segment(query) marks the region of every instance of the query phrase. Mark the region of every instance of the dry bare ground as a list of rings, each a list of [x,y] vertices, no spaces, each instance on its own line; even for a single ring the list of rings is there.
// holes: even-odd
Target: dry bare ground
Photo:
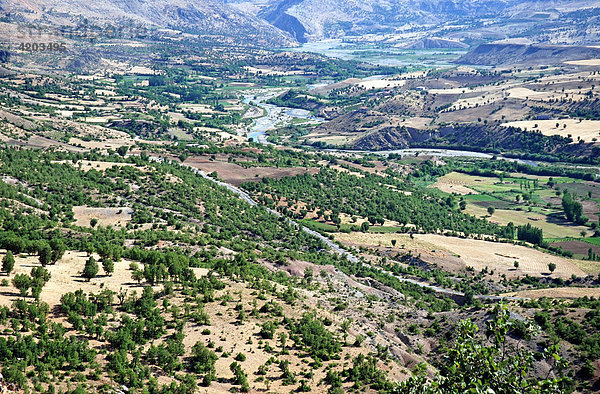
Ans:
[[[278,328],[273,339],[262,339],[257,335],[264,320],[253,317],[250,312],[254,307],[259,308],[267,301],[256,299],[256,291],[245,284],[222,278],[227,284],[226,289],[216,292],[215,297],[219,299],[228,293],[232,299],[228,302],[216,302],[204,311],[210,316],[210,325],[198,325],[191,320],[186,323],[184,330],[186,334],[184,341],[186,353],[190,352],[193,345],[200,341],[205,344],[211,342],[225,352],[216,362],[217,377],[228,379],[234,377],[229,367],[238,353],[243,353],[247,359],[239,362],[247,374],[253,392],[266,391],[281,393],[295,390],[299,383],[288,386],[282,385],[281,372],[276,363],[270,366],[266,375],[270,382],[255,382],[256,370],[274,355],[280,360],[290,360],[290,368],[300,379],[299,372],[312,370],[296,352],[291,351],[289,355],[278,355],[281,345],[277,333],[284,332],[283,328]],[[414,368],[422,359],[408,351],[407,345],[396,336],[392,324],[388,323],[383,331],[377,328],[378,319],[360,320],[365,318],[358,308],[369,308],[378,316],[388,313],[386,301],[365,300],[364,294],[376,295],[379,300],[387,296],[387,292],[376,289],[354,280],[330,266],[317,266],[309,263],[293,261],[283,269],[288,274],[302,276],[305,269],[310,267],[315,273],[315,281],[326,288],[330,284],[338,289],[336,293],[344,300],[353,299],[344,313],[334,312],[329,302],[330,295],[315,291],[299,289],[300,297],[293,306],[277,300],[285,316],[299,318],[306,311],[318,309],[320,316],[327,317],[334,323],[328,329],[338,334],[341,322],[350,316],[354,321],[350,327],[348,340],[351,344],[359,333],[366,336],[367,330],[375,333],[372,338],[368,337],[362,347],[344,347],[342,358],[333,369],[341,370],[345,359],[351,359],[360,353],[364,354],[372,350],[376,343],[390,345],[390,351],[398,357],[398,361],[386,364],[379,362],[378,367],[388,372],[391,379],[405,379],[407,368]],[[62,259],[55,264],[46,267],[52,276],[41,292],[40,299],[49,304],[51,311],[60,304],[60,298],[66,293],[81,290],[87,293],[97,293],[106,288],[116,292],[124,291],[141,293],[144,283],[139,285],[131,279],[130,260],[124,260],[115,263],[115,273],[106,277],[101,268],[101,274],[88,282],[80,274],[88,257],[85,252],[67,251]],[[15,271],[8,277],[1,275],[0,280],[5,278],[11,280],[16,274],[23,273],[28,274],[32,268],[40,265],[37,256],[18,255],[15,259]],[[18,290],[11,285],[0,287],[0,305],[10,305],[21,297]],[[319,369],[307,380],[313,393],[326,393],[328,386],[319,383],[325,376],[326,370]],[[210,387],[199,392],[231,392],[232,384],[226,381],[214,382]],[[239,321],[236,306],[240,302],[247,314],[243,322]],[[209,270],[202,268],[193,268],[196,276],[205,276]],[[162,375],[159,379],[161,383],[169,383],[171,379]],[[183,305],[183,298],[178,296],[172,302]],[[270,351],[263,347],[267,342],[274,351]],[[351,383],[344,383],[344,389],[350,389]],[[319,273],[322,269],[326,273],[327,279]],[[161,285],[153,287],[155,291],[160,291]],[[269,266],[270,269],[277,270],[282,267]],[[288,349],[292,347],[292,341],[288,340]],[[0,254],[0,261],[5,253],[4,249]],[[284,287],[278,285],[280,291],[285,291]]]
[[[455,193],[459,195],[478,194],[478,192],[466,186],[464,180],[460,179],[460,177],[455,177],[452,175],[456,173],[451,173],[444,176],[438,178],[435,183],[428,187],[433,187],[447,193]]]
[[[52,307],[60,304],[60,299],[63,294],[81,289],[87,293],[97,293],[106,288],[116,292],[124,290],[141,292],[142,288],[131,279],[131,272],[129,268],[130,261],[124,259],[115,263],[114,272],[112,276],[106,276],[101,268],[98,276],[88,281],[80,275],[89,256],[84,252],[67,251],[62,258],[55,264],[45,266],[52,276],[43,289],[40,299],[47,303]],[[10,280],[17,274],[22,273],[29,274],[32,268],[40,266],[38,256],[17,255],[15,259],[15,271],[9,276],[1,275],[0,280],[6,278]],[[10,283],[8,287],[0,287],[0,305],[10,305],[19,298],[19,291]],[[0,258],[6,253],[3,249]],[[95,255],[96,260],[99,261],[99,256]]]
[[[534,276],[548,276],[568,279],[574,274],[580,278],[596,272],[600,269],[600,263],[595,263],[565,258],[545,253],[535,249],[511,244],[471,239],[465,239],[432,234],[416,234],[412,240],[407,234],[388,233],[384,234],[362,233],[353,233],[347,234],[339,233],[335,235],[336,240],[352,245],[377,246],[386,247],[399,252],[410,250],[415,254],[420,254],[429,262],[435,263],[443,267],[449,265],[448,269],[455,269],[464,266],[472,267],[477,271],[487,268],[494,271],[496,277],[504,274],[509,278],[521,277],[527,274]],[[548,267],[550,263],[556,264],[556,269],[551,275]],[[519,264],[519,269],[513,268],[516,260]],[[397,240],[396,246],[392,247],[391,240]]]
[[[571,287],[564,287],[562,288],[539,289],[519,291],[505,294],[507,296],[516,296],[530,298],[540,298],[544,297],[557,298],[574,299],[584,297],[593,297],[600,298],[600,288]]]
[[[216,348],[222,347],[228,355],[217,360],[215,366],[217,376],[227,379],[234,378],[229,368],[238,353],[244,354],[246,359],[240,363],[247,374],[253,392],[272,392],[276,393],[293,392],[299,383],[286,386],[282,385],[281,372],[276,363],[268,368],[265,381],[254,382],[259,366],[264,364],[281,350],[281,343],[278,338],[278,333],[283,332],[282,328],[277,329],[273,339],[261,339],[257,334],[260,330],[259,321],[249,316],[242,323],[238,319],[234,307],[240,299],[246,311],[252,306],[250,301],[254,299],[253,290],[240,283],[229,283],[228,288],[215,294],[217,298],[229,292],[234,300],[225,305],[216,303],[205,311],[210,315],[211,326],[200,326],[190,323],[186,323],[184,344],[188,350],[198,341],[204,343],[213,342]],[[286,316],[298,318],[306,311],[316,308],[319,301],[311,291],[301,295],[306,298],[292,306],[279,302]],[[325,376],[324,370],[313,370],[314,376],[306,379],[313,393],[326,393],[328,386],[319,383]],[[289,361],[291,370],[296,371],[303,370],[308,372],[312,369],[292,351],[290,355],[278,355],[276,359]],[[392,362],[388,367],[379,362],[379,367],[389,372],[391,376],[397,379],[406,378],[398,364]],[[367,349],[359,347],[346,347],[343,351],[342,360],[355,357],[360,353],[365,353]],[[231,384],[214,382],[206,392],[227,392],[231,390]],[[418,357],[412,356],[398,346],[398,354],[406,355],[402,364],[415,366],[420,360]],[[340,317],[323,309],[319,314],[330,317],[334,323],[329,329],[337,332],[335,326],[341,322]],[[349,342],[353,341],[358,332],[350,329]],[[263,343],[275,349],[275,353],[269,351],[259,344]],[[265,301],[258,301],[258,309],[263,305]],[[334,370],[341,370],[341,362],[337,365]],[[350,389],[350,383],[344,383],[345,389]],[[288,349],[293,343],[288,339]],[[206,327],[210,330],[202,333]]]
[[[81,206],[73,206],[74,219],[76,220],[75,225],[84,227],[89,226],[92,219],[97,219],[98,225],[105,226],[125,226],[131,219],[133,213],[133,209],[128,207],[104,208],[100,208]]]
[[[569,61],[565,62],[565,63],[570,65],[589,66],[600,66],[600,59],[587,59],[585,60],[581,60]]]
[[[543,134],[548,136],[555,135],[559,135],[565,137],[571,136],[575,143],[578,141],[577,136],[587,142],[591,142],[593,138],[600,139],[600,120],[594,120],[561,119],[559,119],[561,120],[530,120],[509,122],[501,125],[508,127],[510,126],[530,130],[538,130]]]
[[[207,173],[217,172],[219,178],[230,184],[237,186],[244,182],[253,181],[257,181],[264,177],[269,178],[280,178],[286,176],[292,176],[308,172],[314,174],[319,170],[315,168],[293,167],[253,167],[245,168],[237,164],[219,160],[211,161],[208,157],[200,156],[189,158],[184,163]]]

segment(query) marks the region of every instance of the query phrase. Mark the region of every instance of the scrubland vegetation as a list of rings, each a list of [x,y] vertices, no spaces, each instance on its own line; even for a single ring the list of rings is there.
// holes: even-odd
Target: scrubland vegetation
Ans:
[[[598,70],[594,68],[517,68],[478,70],[465,67],[439,68],[377,66],[294,51],[276,51],[234,45],[190,46],[183,34],[180,43],[148,43],[136,51],[136,69],[107,47],[94,47],[101,69],[86,57],[63,72],[49,72],[22,53],[0,74],[0,103],[0,366],[4,384],[23,392],[113,392],[121,390],[149,393],[229,392],[339,392],[437,393],[475,391],[546,393],[598,390],[598,300],[590,295],[600,290],[600,217],[599,148],[589,124],[577,135],[578,120],[596,120]],[[272,105],[285,107],[268,122]],[[446,148],[470,150],[447,156]],[[256,137],[263,129],[271,143]],[[416,151],[394,151],[401,148],[424,148]]]

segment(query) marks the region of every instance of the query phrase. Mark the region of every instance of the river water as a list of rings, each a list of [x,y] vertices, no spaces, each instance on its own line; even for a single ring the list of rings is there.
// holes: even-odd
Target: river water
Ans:
[[[246,104],[257,106],[263,110],[264,115],[254,120],[247,133],[247,137],[258,143],[265,144],[270,144],[267,140],[266,132],[275,128],[289,125],[294,118],[307,120],[311,123],[316,124],[326,121],[321,118],[312,116],[308,110],[281,107],[265,103],[270,99],[282,94],[285,90],[277,89],[265,89],[245,96],[243,102]]]
[[[259,108],[263,111],[263,115],[254,119],[252,125],[247,129],[246,136],[255,142],[266,145],[272,145],[267,139],[267,132],[290,124],[294,118],[307,120],[314,124],[325,122],[324,118],[314,117],[308,110],[283,107],[265,103],[269,100],[285,92],[285,89],[261,89],[244,96],[243,103],[253,105]],[[384,156],[391,154],[397,154],[403,156],[414,156],[420,154],[430,155],[440,157],[464,157],[484,159],[492,159],[494,154],[463,150],[457,150],[433,148],[413,148],[372,151],[368,150],[362,151],[356,150],[334,149],[329,148],[322,151],[333,152],[367,154],[374,154]],[[537,163],[526,160],[504,158],[507,160],[537,166]]]

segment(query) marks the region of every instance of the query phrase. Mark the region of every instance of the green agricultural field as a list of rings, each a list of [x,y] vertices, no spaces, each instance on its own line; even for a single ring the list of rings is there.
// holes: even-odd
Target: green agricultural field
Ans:
[[[468,201],[475,202],[483,202],[500,201],[496,197],[484,194],[478,194],[476,195],[465,195],[463,198]]]
[[[444,192],[463,192],[462,198],[468,203],[465,212],[480,217],[488,217],[490,221],[504,225],[512,222],[516,225],[530,224],[543,230],[545,237],[550,238],[581,237],[580,232],[588,229],[584,226],[576,225],[565,220],[559,200],[555,200],[550,208],[547,201],[557,198],[557,191],[548,185],[549,177],[536,177],[520,175],[508,177],[495,177],[471,175],[457,172],[452,172],[438,178],[432,186]],[[589,185],[585,182],[566,177],[552,178],[557,188],[562,189],[567,186],[586,193],[589,191],[596,192],[595,185]],[[488,207],[492,207],[496,210],[493,215],[489,217]]]
[[[488,217],[489,221],[504,225],[512,222],[516,225],[524,225],[529,224],[542,229],[545,237],[553,238],[580,237],[580,232],[588,227],[575,225],[567,222],[562,217],[558,217],[555,212],[548,210],[544,213],[512,210],[497,209],[490,218],[486,208],[468,203],[466,213],[479,217]]]
[[[600,246],[600,237],[594,237],[592,238],[587,238],[581,240],[592,245]]]

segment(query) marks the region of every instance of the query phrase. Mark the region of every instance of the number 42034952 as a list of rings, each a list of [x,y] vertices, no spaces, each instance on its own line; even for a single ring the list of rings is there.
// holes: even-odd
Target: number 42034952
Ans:
[[[22,51],[36,52],[37,51],[50,51],[63,52],[67,50],[65,43],[57,43],[59,42],[51,43],[31,43],[20,43],[18,48]]]

